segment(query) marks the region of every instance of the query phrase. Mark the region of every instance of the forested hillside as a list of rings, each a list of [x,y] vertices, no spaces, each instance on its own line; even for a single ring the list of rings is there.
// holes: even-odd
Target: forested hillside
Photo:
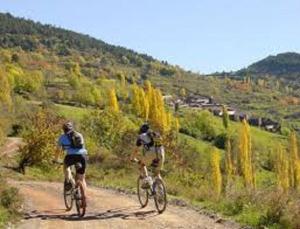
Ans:
[[[291,78],[289,79],[295,78],[300,75],[300,54],[291,52],[286,52],[288,53],[283,53],[273,56],[269,56],[264,59],[250,65],[250,66],[245,69],[241,70],[237,72],[237,75],[244,75],[248,73],[262,76],[267,74],[282,77]]]

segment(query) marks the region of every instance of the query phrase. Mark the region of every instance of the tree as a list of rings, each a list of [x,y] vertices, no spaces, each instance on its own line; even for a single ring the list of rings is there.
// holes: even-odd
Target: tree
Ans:
[[[255,188],[256,184],[255,172],[254,167],[252,151],[251,142],[250,127],[245,119],[244,119],[241,126],[239,144],[239,157],[241,173],[244,179],[245,185],[248,188]]]
[[[222,118],[223,116],[223,125],[225,129],[227,129],[229,125],[229,117],[228,112],[226,106],[223,105],[222,110],[223,108],[222,114],[223,112]]]
[[[56,143],[57,137],[61,130],[62,119],[57,116],[53,113],[45,109],[40,109],[30,120],[31,125],[25,133],[23,137],[25,144],[24,146],[20,148],[20,154],[19,167],[21,172],[25,173],[25,167],[28,166],[48,164],[50,163],[56,151]]]
[[[234,171],[233,166],[232,158],[231,145],[230,139],[228,136],[226,140],[225,151],[226,149],[225,154],[225,168],[227,179],[228,182],[231,178],[233,174],[233,169]]]
[[[119,107],[116,94],[115,90],[114,88],[110,90],[109,97],[109,101],[108,106],[110,110],[116,113],[120,112],[119,111]]]
[[[131,101],[133,112],[138,116],[142,113],[141,102],[140,98],[139,95],[140,97],[139,87],[135,84],[132,86],[131,93],[132,91],[131,96]]]
[[[11,90],[8,79],[2,70],[0,68],[0,89],[1,87],[0,94],[0,103],[1,107],[6,108],[8,110],[10,110],[12,106]]]
[[[289,144],[290,148],[289,149],[290,167],[290,181],[291,187],[295,188],[296,189],[300,187],[300,162],[298,150],[297,139],[295,131],[292,131],[289,138]]]
[[[277,181],[278,188],[286,192],[289,188],[290,187],[289,174],[289,161],[286,153],[281,144],[279,144],[277,148],[277,159],[275,165]]]
[[[218,150],[215,147],[212,149],[210,161],[211,173],[211,179],[215,195],[217,200],[219,200],[222,190],[222,176],[220,166],[220,154]]]

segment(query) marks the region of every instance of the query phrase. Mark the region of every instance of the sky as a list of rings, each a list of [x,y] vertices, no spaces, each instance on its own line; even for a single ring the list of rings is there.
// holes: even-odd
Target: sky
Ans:
[[[300,0],[294,0],[165,0],[43,0],[0,0],[0,12],[8,12],[16,16],[22,17],[87,34],[111,44],[123,46],[139,52],[148,54],[160,60],[165,60],[172,64],[178,65],[187,70],[203,73],[237,70],[246,66],[267,56],[289,51],[300,52]]]

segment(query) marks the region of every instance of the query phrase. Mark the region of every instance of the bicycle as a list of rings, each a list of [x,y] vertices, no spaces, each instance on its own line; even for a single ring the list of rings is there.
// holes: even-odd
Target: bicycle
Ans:
[[[77,171],[83,166],[79,163],[75,163],[77,164],[70,166],[71,168],[71,176],[70,183],[68,184],[65,181],[64,184],[63,193],[65,206],[67,211],[71,211],[73,207],[74,201],[76,206],[77,213],[79,217],[83,217],[85,215],[86,209],[86,204],[84,205],[82,204],[87,202],[84,196],[82,195],[83,191],[83,185],[81,181],[77,179]],[[68,191],[67,186],[68,185],[72,185],[71,186],[71,187]],[[63,165],[63,163],[59,162],[55,162],[61,165]],[[71,180],[75,181],[73,177],[75,177],[76,181],[71,183]]]
[[[149,198],[153,197],[154,199],[155,205],[157,210],[159,214],[163,213],[166,209],[167,203],[167,194],[166,187],[163,180],[159,177],[157,176],[153,178],[153,174],[152,169],[148,171],[148,175],[154,183],[146,188],[143,187],[144,181],[144,177],[140,175],[137,180],[137,191],[138,199],[140,203],[142,208],[146,207],[148,204]],[[132,161],[139,163],[140,161],[141,160],[135,159]]]

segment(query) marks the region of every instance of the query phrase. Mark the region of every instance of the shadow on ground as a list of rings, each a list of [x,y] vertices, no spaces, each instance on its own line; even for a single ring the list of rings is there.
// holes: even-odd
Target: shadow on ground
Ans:
[[[32,211],[29,213],[25,214],[24,219],[28,220],[31,219],[39,218],[43,220],[53,220],[57,219],[69,221],[78,221],[101,220],[105,220],[109,219],[118,218],[125,220],[144,220],[148,218],[157,216],[159,214],[154,210],[141,210],[141,207],[131,206],[133,207],[120,208],[110,209],[106,211],[102,212],[88,212],[85,216],[81,218],[76,215],[78,214],[70,214],[64,209],[54,209],[42,211]]]

